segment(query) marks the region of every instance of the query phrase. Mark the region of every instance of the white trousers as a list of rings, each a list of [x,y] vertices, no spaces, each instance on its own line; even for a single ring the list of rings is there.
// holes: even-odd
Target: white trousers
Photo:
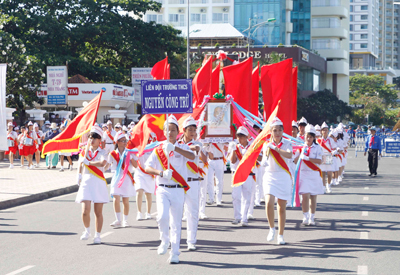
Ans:
[[[199,181],[192,181],[188,183],[190,188],[185,195],[184,209],[187,223],[186,222],[187,232],[187,243],[196,244],[197,239],[196,238],[198,226],[199,216],[199,189],[200,184]]]
[[[261,199],[264,197],[263,186],[263,178],[265,171],[265,167],[261,166],[257,169],[256,177],[255,196],[255,204],[259,204],[258,205],[261,203]]]
[[[160,240],[164,243],[171,243],[171,255],[178,255],[180,254],[179,250],[180,246],[181,235],[182,217],[185,198],[184,189],[182,188],[174,188],[158,187],[156,192],[157,216],[157,221],[160,233]]]
[[[204,177],[204,180],[200,181],[200,185],[199,200],[199,214],[204,214],[205,216],[205,209],[207,197],[207,185],[208,179],[207,181],[208,174],[208,170],[207,168],[203,168],[206,174]]]
[[[253,176],[249,176],[245,182],[240,186],[236,187],[233,187],[232,194],[233,204],[234,214],[234,218],[243,222],[247,222],[248,221],[247,216],[250,204],[252,187],[254,185],[254,181],[252,177]]]
[[[224,163],[222,159],[218,159],[220,160],[210,160],[209,165],[209,167],[207,175],[208,194],[211,202],[214,202],[214,196],[216,193],[216,199],[217,203],[220,203],[222,199],[223,189],[223,183],[224,167]],[[216,179],[216,183],[215,192],[214,190],[214,174]]]
[[[256,181],[253,180],[252,182],[251,189],[250,201],[249,205],[248,214],[253,215],[254,208],[255,196],[256,190],[256,186],[257,176],[258,176],[256,172]]]

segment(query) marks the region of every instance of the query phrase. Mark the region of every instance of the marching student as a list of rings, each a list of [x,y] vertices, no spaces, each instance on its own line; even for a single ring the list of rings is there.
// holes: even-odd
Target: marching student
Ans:
[[[82,204],[82,219],[85,229],[80,238],[82,240],[87,240],[90,236],[90,221],[91,203],[94,203],[95,223],[95,230],[96,230],[93,242],[97,245],[101,243],[100,233],[103,225],[103,204],[108,203],[109,201],[106,178],[104,176],[104,167],[107,163],[107,156],[104,150],[100,148],[101,141],[103,132],[99,126],[95,125],[91,128],[87,147],[81,154],[79,160],[79,165],[77,178],[77,182],[79,188],[75,202]]]
[[[23,147],[24,155],[27,156],[28,160],[28,169],[33,169],[33,154],[35,154],[37,147],[37,141],[36,143],[37,136],[34,130],[33,129],[33,124],[30,120],[27,125],[28,125],[28,129],[25,131],[23,139]]]
[[[332,185],[337,185],[339,184],[338,180],[338,176],[339,168],[341,164],[341,159],[340,148],[337,142],[338,133],[336,130],[332,130],[329,135],[329,136],[331,139],[331,148],[335,151],[331,152],[333,153],[333,162],[332,171],[333,169],[332,178]]]
[[[222,205],[223,185],[223,177],[225,169],[226,159],[224,153],[224,144],[220,143],[211,143],[206,146],[205,150],[207,151],[209,159],[209,164],[207,176],[208,191],[209,199],[210,200],[206,203],[210,205],[214,203],[214,196],[215,198],[217,207]],[[215,188],[214,185],[214,176],[215,178]]]
[[[305,128],[307,125],[308,124],[306,119],[303,117],[302,117],[299,122],[298,124],[299,128],[299,132],[297,138],[304,140],[305,140]]]
[[[117,184],[111,186],[110,193],[113,198],[114,214],[115,212],[116,220],[109,225],[113,227],[118,227],[122,225],[122,227],[128,227],[129,203],[129,198],[135,196],[135,183],[134,178],[132,174],[132,167],[138,167],[137,158],[134,154],[130,154],[129,166],[128,169],[127,174],[121,186],[119,188]],[[115,135],[116,150],[112,151],[108,156],[108,163],[105,170],[108,170],[108,165],[111,165],[111,171],[115,172],[114,177],[116,176],[116,171],[122,155],[123,155],[128,141],[123,133],[120,132]],[[121,207],[120,205],[121,197],[124,208],[124,211],[122,223],[121,222]],[[120,174],[123,173],[126,163],[122,163]]]
[[[312,125],[308,124],[305,129],[306,135],[305,141],[306,145],[304,147],[300,159],[304,162],[300,169],[299,182],[299,193],[302,197],[303,225],[316,225],[314,220],[316,209],[317,199],[317,195],[324,194],[324,188],[322,180],[322,173],[319,166],[322,162],[322,147],[316,143],[315,129]]]
[[[292,137],[297,138],[298,136],[299,131],[299,127],[296,121],[293,120],[292,123]]]
[[[378,163],[378,151],[379,153],[379,157],[382,157],[382,150],[380,137],[376,136],[376,127],[372,127],[370,130],[371,134],[367,137],[365,144],[365,149],[364,156],[366,156],[368,150],[368,157],[369,169],[370,173],[369,176],[372,177],[376,177],[377,173]]]
[[[199,210],[199,218],[202,219],[206,219],[208,218],[205,213],[205,212],[207,197],[208,180],[207,176],[209,163],[208,165],[208,154],[204,149],[204,147],[201,148],[201,153],[199,161],[199,170],[201,170],[203,175],[202,176],[202,180],[200,180],[200,189]]]
[[[316,137],[317,139],[321,137],[321,125],[320,127],[317,123],[315,126],[316,133]]]
[[[250,174],[247,179],[242,185],[238,186],[234,186],[232,190],[232,195],[234,214],[234,219],[231,224],[237,224],[241,223],[241,226],[248,226],[248,214],[250,206],[253,187],[255,184],[255,174],[254,169]],[[231,151],[230,158],[232,170],[234,173],[239,163],[248,149],[250,145],[248,138],[249,132],[244,126],[240,126],[236,132],[236,136],[240,144],[233,142],[229,144],[229,151]]]
[[[36,134],[36,139],[38,146],[38,147],[35,153],[36,164],[35,167],[39,167],[40,165],[40,156],[43,146],[44,133],[40,130],[39,131],[39,126],[36,122],[34,125],[34,130]]]
[[[145,219],[151,219],[151,213],[150,215],[152,204],[152,195],[155,191],[156,184],[155,181],[155,177],[145,171],[145,164],[152,152],[150,151],[145,153],[139,157],[137,162],[138,166],[134,174],[136,192],[137,220],[139,221]],[[152,131],[149,138],[148,143],[149,144],[157,141],[157,137]],[[142,208],[143,194],[145,195],[146,201],[146,211],[143,217]]]
[[[115,133],[119,133],[117,132],[122,131],[122,127],[120,123],[117,123],[114,127]]]
[[[24,159],[26,158],[27,162],[28,160],[28,156],[25,156],[24,149],[24,143],[23,145],[26,130],[25,126],[22,126],[21,128],[21,132],[18,136],[17,140],[18,146],[19,155],[20,155],[21,168],[24,168]]]
[[[73,167],[73,163],[71,158],[72,154],[71,152],[59,152],[60,159],[60,163],[61,167],[59,171],[60,172],[64,172],[64,155],[67,159],[69,164],[69,170],[72,171]],[[60,131],[62,132],[67,128],[63,125],[60,126]]]
[[[5,153],[5,155],[9,155],[10,164],[9,168],[12,169],[14,168],[14,164],[13,166],[14,160],[14,155],[17,153],[18,149],[18,137],[17,133],[13,130],[13,126],[12,122],[9,122],[8,124],[7,139],[8,145],[8,149]]]
[[[345,160],[345,148],[347,148],[343,138],[343,128],[339,127],[335,129],[336,130],[338,134],[337,139],[338,150],[340,155],[340,160],[338,173],[338,177],[336,183],[337,184],[339,184],[342,180],[342,173],[344,168]]]
[[[186,144],[195,155],[196,156],[194,161],[187,161],[186,165],[188,170],[187,174],[188,176],[187,181],[191,188],[185,193],[184,213],[187,223],[187,240],[188,250],[192,251],[196,250],[197,234],[199,215],[200,182],[202,180],[202,176],[200,174],[199,159],[202,154],[201,149],[203,144],[194,140],[197,136],[196,130],[197,128],[197,122],[190,115],[183,123],[183,127],[184,133],[182,138],[179,142],[179,144]]]
[[[296,148],[298,149],[293,148],[292,153],[292,155],[291,159],[288,164],[290,173],[291,173],[292,177],[292,181],[291,194],[293,193],[294,179],[295,181],[294,177],[296,168],[296,164],[300,155],[301,151],[301,148]],[[298,126],[297,122],[293,120],[292,123],[292,137],[297,138],[298,138],[298,132],[299,134]],[[287,203],[287,207],[291,207],[292,206],[291,201],[288,201]]]
[[[325,156],[326,157],[322,160],[326,162],[320,165],[320,168],[322,172],[323,178],[323,185],[324,183],[326,189],[326,193],[331,193],[332,176],[334,169],[333,160],[333,156],[337,153],[336,151],[335,142],[332,138],[328,136],[329,132],[329,128],[327,124],[324,122],[321,127],[322,134],[321,138],[317,139],[317,142],[321,147],[323,151],[323,156]]]
[[[263,178],[265,170],[266,169],[261,169],[259,162],[257,162],[258,164],[258,168],[256,171],[256,183],[255,188],[254,203],[254,207],[260,207],[261,205],[261,201],[264,201],[263,182]],[[260,128],[255,124],[254,123],[253,128],[257,133],[257,134],[261,133],[262,129]],[[250,208],[252,211],[252,204],[250,204]],[[262,157],[262,153],[260,153],[261,159]],[[247,217],[249,218],[253,218],[255,217]],[[251,215],[252,216],[252,213],[250,213]]]
[[[145,171],[150,174],[156,176],[156,182],[158,187],[156,192],[157,212],[157,220],[160,233],[161,243],[157,251],[160,256],[166,253],[171,241],[171,249],[170,256],[168,260],[169,263],[179,263],[179,252],[181,233],[182,218],[185,198],[185,194],[190,188],[186,181],[187,177],[187,169],[186,167],[187,161],[195,159],[195,155],[187,144],[179,144],[177,141],[177,136],[179,132],[179,125],[174,115],[170,115],[164,126],[164,134],[168,139],[154,149],[145,164]]]
[[[282,138],[283,136],[283,122],[276,116],[271,123],[271,137],[270,142],[263,144],[263,153],[262,166],[266,167],[263,182],[263,187],[266,204],[266,213],[270,229],[267,237],[267,241],[273,241],[276,233],[275,225],[274,206],[276,197],[277,199],[278,221],[279,229],[277,243],[281,245],[285,244],[283,236],[286,219],[286,209],[287,201],[290,201],[292,196],[291,192],[292,186],[292,176],[289,169],[289,163],[292,157],[292,145],[290,141]]]
[[[103,131],[102,142],[102,146],[108,155],[110,153],[114,150],[115,144],[114,140],[115,134],[116,134],[114,130],[110,130],[112,126],[111,121],[109,121],[110,123],[107,122],[107,125],[103,125]],[[112,133],[113,132],[115,133]]]

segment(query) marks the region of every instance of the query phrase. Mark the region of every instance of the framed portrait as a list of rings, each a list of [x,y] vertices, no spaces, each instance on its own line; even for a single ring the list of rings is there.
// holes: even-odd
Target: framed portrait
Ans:
[[[232,106],[223,99],[219,100],[214,100],[207,103],[206,119],[209,124],[207,125],[205,135],[206,138],[213,137],[232,137],[232,133],[231,124],[232,126],[233,113]]]

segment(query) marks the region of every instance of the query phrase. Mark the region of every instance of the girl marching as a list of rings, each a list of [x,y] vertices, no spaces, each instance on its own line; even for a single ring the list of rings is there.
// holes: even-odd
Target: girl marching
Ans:
[[[8,124],[7,140],[8,144],[8,149],[5,153],[5,155],[9,155],[10,163],[9,169],[13,169],[14,165],[13,166],[14,156],[17,152],[18,148],[18,137],[17,133],[13,130],[13,125],[10,121]]]
[[[328,125],[324,122],[321,127],[321,128],[322,137],[316,140],[321,147],[323,151],[324,160],[323,158],[324,163],[322,163],[320,167],[322,172],[323,178],[323,182],[325,186],[326,190],[326,193],[331,193],[332,175],[334,171],[333,157],[336,153],[335,141],[330,137],[328,136],[329,130],[329,129]]]
[[[39,167],[40,165],[40,155],[43,147],[43,143],[44,135],[42,131],[40,129],[39,131],[39,126],[36,122],[34,125],[34,130],[36,134],[36,139],[38,147],[35,153],[35,157],[36,163],[35,167]]]
[[[25,131],[23,139],[23,148],[24,156],[27,156],[28,160],[28,169],[33,169],[33,155],[36,151],[38,147],[37,144],[37,136],[34,130],[33,129],[33,124],[30,120],[29,122],[27,131]]]

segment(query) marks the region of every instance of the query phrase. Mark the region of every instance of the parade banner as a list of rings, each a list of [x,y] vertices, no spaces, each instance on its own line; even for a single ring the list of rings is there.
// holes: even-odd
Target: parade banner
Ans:
[[[211,96],[212,86],[212,57],[209,57],[202,67],[200,67],[195,76],[193,80],[193,98],[195,106],[199,106],[202,104],[204,96],[208,95]]]
[[[182,80],[151,80],[153,81],[143,80],[141,83],[142,114],[163,114],[186,113],[193,113],[192,98],[192,80],[188,79],[184,79]]]
[[[47,104],[52,105],[66,105],[68,100],[67,101],[68,89],[68,73],[67,66],[47,66]]]
[[[400,142],[398,141],[386,141],[385,144],[385,153],[388,154],[400,154]]]
[[[8,151],[7,136],[7,130],[6,109],[6,76],[7,64],[0,64],[0,150]]]

